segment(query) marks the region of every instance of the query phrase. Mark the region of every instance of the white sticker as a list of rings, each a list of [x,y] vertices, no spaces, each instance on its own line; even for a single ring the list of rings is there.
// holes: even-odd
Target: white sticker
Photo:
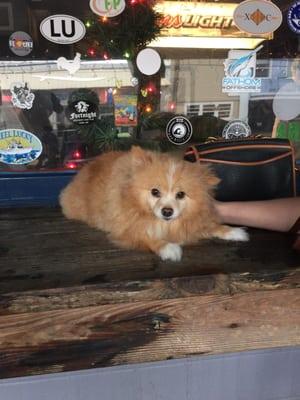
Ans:
[[[90,0],[90,7],[94,13],[100,16],[107,17],[114,17],[122,13],[124,10],[126,6],[125,0]]]
[[[239,29],[247,33],[254,34],[266,34],[273,33],[281,24],[283,19],[281,10],[274,4],[270,1],[264,0],[248,0],[243,2],[237,6],[234,12],[233,17],[234,22]]]
[[[252,92],[260,92],[261,90],[262,82],[260,78],[255,78],[256,68],[256,53],[264,46],[259,46],[258,48],[252,51],[242,50],[233,50],[229,51],[228,58],[224,63],[224,68],[225,76],[222,81],[222,91],[225,93]]]
[[[0,162],[7,164],[17,165],[30,163],[34,161],[39,157],[42,152],[42,144],[38,137],[31,133],[27,131],[20,129],[7,129],[0,131]]]
[[[228,139],[232,139],[245,138],[251,136],[251,129],[249,125],[245,122],[240,120],[232,120],[225,126],[222,132],[222,134],[223,138]]]
[[[81,63],[81,55],[80,53],[76,53],[76,55],[74,59],[72,60],[68,60],[64,57],[59,57],[57,60],[57,65],[58,69],[62,69],[66,70],[72,75],[79,71]]]
[[[35,96],[31,91],[27,83],[22,82],[12,83],[10,90],[11,94],[11,100],[13,105],[18,108],[22,109],[26,109],[28,110],[32,108],[33,102],[35,98]]]
[[[75,43],[79,41],[84,37],[86,33],[86,29],[84,23],[78,19],[72,16],[66,15],[54,15],[48,17],[41,22],[40,27],[41,34],[48,40],[54,43],[61,44],[70,44]]]
[[[273,103],[273,110],[276,117],[283,121],[288,121],[293,119],[297,117],[300,113],[300,85],[294,82],[291,82],[284,85],[277,93],[274,98]]]
[[[156,50],[148,48],[147,48],[140,51],[137,56],[136,61],[137,68],[138,68],[140,72],[148,76],[156,74],[160,69],[161,67],[161,58],[159,54]]]

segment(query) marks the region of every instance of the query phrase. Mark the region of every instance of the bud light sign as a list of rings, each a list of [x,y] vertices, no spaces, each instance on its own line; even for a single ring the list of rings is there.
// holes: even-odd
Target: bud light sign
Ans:
[[[55,15],[48,17],[41,22],[40,27],[41,34],[48,40],[54,43],[61,44],[70,44],[75,43],[79,41],[84,37],[86,33],[86,29],[84,23],[78,19],[74,17],[67,15]]]
[[[90,7],[94,13],[101,16],[110,17],[114,17],[120,14],[124,11],[126,4],[125,5],[125,0],[90,0]]]

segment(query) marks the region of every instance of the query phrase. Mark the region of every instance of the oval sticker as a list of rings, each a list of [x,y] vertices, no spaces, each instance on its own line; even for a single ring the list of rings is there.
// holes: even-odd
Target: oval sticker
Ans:
[[[235,10],[233,15],[233,19],[236,26],[242,31],[252,34],[268,34],[273,32],[278,29],[282,22],[282,13],[280,9],[274,4],[270,1],[262,0],[247,0],[238,5]]]
[[[42,144],[40,140],[33,134],[27,131],[19,129],[8,129],[0,131],[0,162],[7,164],[15,165],[26,164],[30,163],[35,160],[41,155],[42,151]]]
[[[100,16],[110,17],[114,17],[120,14],[124,11],[126,5],[124,0],[90,0],[90,7],[94,13]]]
[[[70,44],[75,43],[79,41],[84,37],[86,33],[86,29],[84,23],[78,19],[72,16],[66,15],[54,15],[48,17],[41,22],[40,27],[41,34],[48,40],[54,43],[61,44]]]

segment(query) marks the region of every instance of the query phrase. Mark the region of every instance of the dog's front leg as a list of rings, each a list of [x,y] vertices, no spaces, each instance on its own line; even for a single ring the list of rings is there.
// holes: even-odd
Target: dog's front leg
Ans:
[[[147,247],[152,251],[158,255],[161,259],[165,261],[168,260],[177,262],[181,260],[182,256],[182,249],[180,245],[176,243],[173,243],[162,240],[160,240],[152,241],[154,240],[147,242]]]

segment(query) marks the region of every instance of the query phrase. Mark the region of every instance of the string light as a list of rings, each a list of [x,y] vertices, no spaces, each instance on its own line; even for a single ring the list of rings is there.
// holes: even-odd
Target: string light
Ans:
[[[96,52],[94,48],[90,48],[87,50],[87,54],[92,57],[94,57],[96,54]]]
[[[104,16],[100,19],[102,19],[102,23],[103,21],[104,23],[108,21],[108,17],[106,16]]]
[[[109,57],[107,53],[104,53],[103,56],[104,59],[107,60],[109,59]]]
[[[124,54],[124,55],[125,58],[129,58],[130,56],[129,52],[127,50]]]
[[[145,109],[146,112],[149,113],[152,111],[152,107],[149,105],[147,105]]]
[[[87,28],[89,28],[93,25],[92,24],[88,19],[88,22],[87,20],[85,24]]]
[[[70,169],[76,169],[76,164],[71,162],[70,162],[68,163],[67,163],[66,167]]]

